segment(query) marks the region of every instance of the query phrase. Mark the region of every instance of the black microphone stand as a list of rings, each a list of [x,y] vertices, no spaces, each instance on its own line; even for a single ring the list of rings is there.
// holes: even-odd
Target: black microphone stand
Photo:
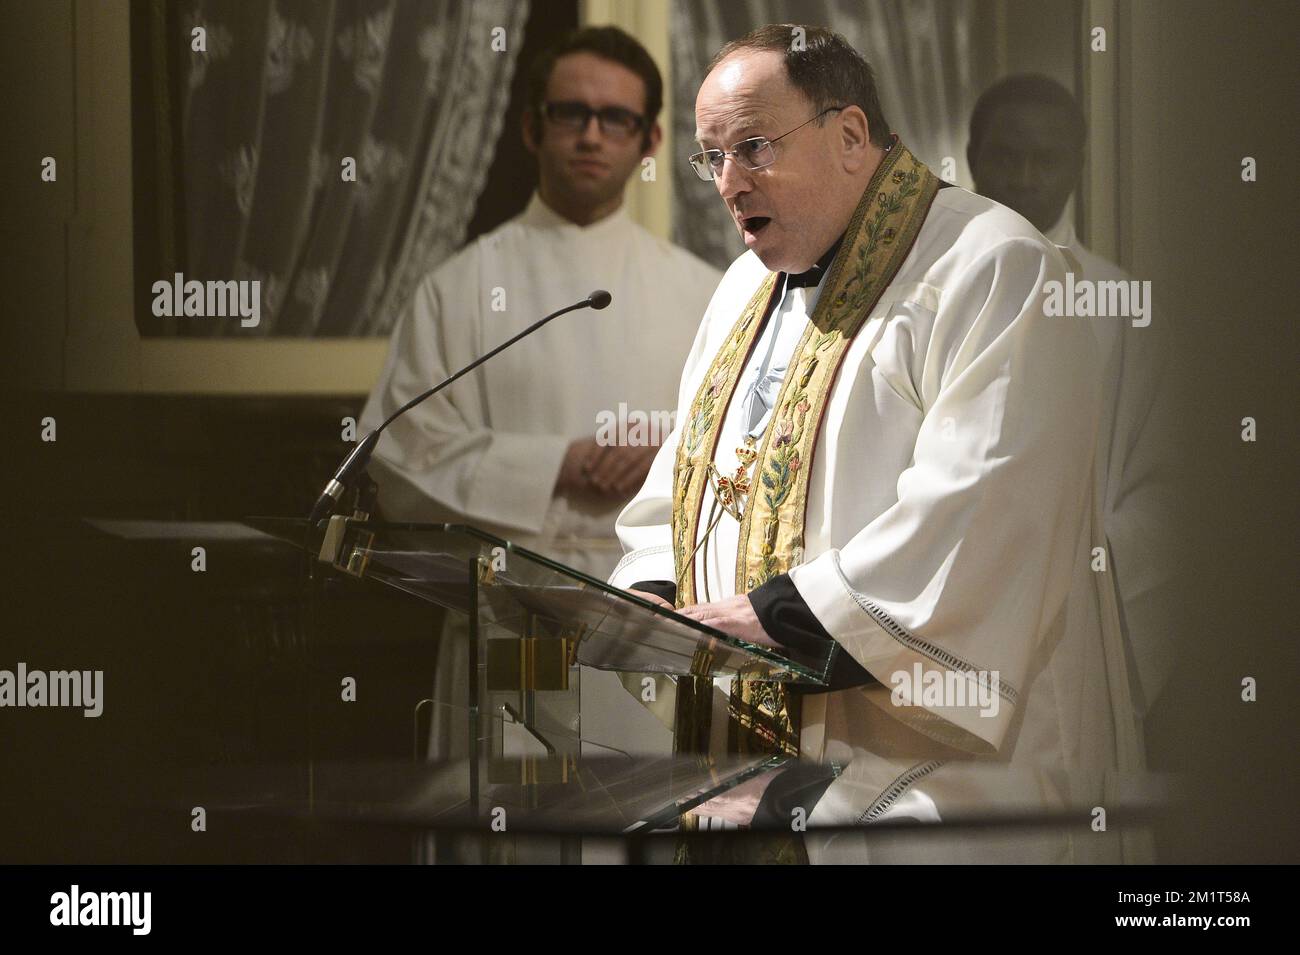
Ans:
[[[443,381],[404,404],[364,438],[348,455],[325,487],[309,515],[307,534],[314,530],[323,518],[332,515],[350,489],[357,490],[357,500],[352,520],[366,520],[373,512],[378,489],[366,469],[382,432],[396,419],[410,409],[435,394],[505,349],[561,315],[583,308],[604,309],[612,302],[609,291],[595,289],[587,298],[551,313],[475,360]],[[332,533],[327,533],[321,549],[321,559],[333,561],[336,554],[326,553],[342,541],[341,527]]]

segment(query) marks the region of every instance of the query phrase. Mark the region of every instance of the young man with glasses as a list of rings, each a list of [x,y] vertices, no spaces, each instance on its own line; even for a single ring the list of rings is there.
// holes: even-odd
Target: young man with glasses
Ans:
[[[821,798],[802,805],[810,827],[916,814],[923,819],[1015,807],[1027,811],[1103,806],[1108,779],[1141,766],[1128,675],[1114,607],[1099,588],[1092,466],[1100,393],[1095,344],[1086,324],[1045,314],[1045,285],[1065,278],[1065,260],[1030,224],[1009,208],[940,181],[888,130],[869,66],[843,38],[825,29],[784,24],[764,27],[724,47],[710,65],[695,102],[698,147],[688,159],[701,177],[713,181],[748,250],[726,272],[685,366],[675,429],[617,524],[627,554],[611,582],[658,598],[688,616],[749,642],[828,663],[824,686],[808,690],[741,680],[678,679],[675,700],[677,750],[795,755],[826,767],[826,777],[800,783]],[[930,857],[907,841],[908,859],[1118,860],[1123,836],[1094,833],[1095,839],[935,839]],[[860,839],[808,837],[806,849],[816,859],[866,860]],[[701,806],[694,816],[745,824],[753,803],[735,799],[726,807]],[[1010,764],[1023,776],[967,777],[973,756]],[[901,859],[872,844],[873,858]],[[1143,846],[1125,841],[1131,859]]]
[[[603,287],[613,294],[609,309],[563,316],[499,354],[474,373],[397,419],[378,444],[370,471],[378,483],[381,514],[389,520],[465,521],[604,579],[622,554],[612,526],[620,508],[641,484],[676,403],[680,368],[721,273],[631,221],[622,205],[629,180],[661,142],[662,81],[654,62],[640,43],[614,27],[576,30],[529,65],[523,138],[536,159],[540,185],[523,213],[468,246],[425,277],[395,331],[386,364],[362,415],[362,428],[371,428],[403,403],[549,312]],[[464,671],[461,619],[451,617],[443,642],[435,698],[447,701]],[[465,737],[461,724],[435,721],[436,753],[450,756]],[[627,723],[643,718],[665,730],[636,706]],[[601,675],[583,679],[584,697],[599,681]],[[654,181],[637,182],[634,188],[660,188]],[[616,681],[617,703],[628,703]]]

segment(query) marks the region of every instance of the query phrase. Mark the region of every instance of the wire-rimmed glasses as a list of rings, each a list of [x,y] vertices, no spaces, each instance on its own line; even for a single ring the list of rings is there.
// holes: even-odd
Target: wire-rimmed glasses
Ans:
[[[845,106],[829,107],[798,126],[772,139],[760,136],[748,138],[735,144],[728,150],[708,149],[693,154],[687,158],[701,180],[711,181],[719,175],[726,157],[731,156],[744,168],[751,171],[763,168],[775,162],[776,155],[772,145],[831,112],[842,110]]]

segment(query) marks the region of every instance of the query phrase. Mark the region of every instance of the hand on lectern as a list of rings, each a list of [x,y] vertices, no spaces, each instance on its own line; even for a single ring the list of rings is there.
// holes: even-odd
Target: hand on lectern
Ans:
[[[782,645],[772,638],[763,628],[747,594],[741,594],[708,603],[691,605],[676,611],[681,614],[729,635],[758,646],[777,648]]]
[[[672,611],[676,609],[674,605],[665,599],[655,594],[629,589],[627,592],[651,603]]]

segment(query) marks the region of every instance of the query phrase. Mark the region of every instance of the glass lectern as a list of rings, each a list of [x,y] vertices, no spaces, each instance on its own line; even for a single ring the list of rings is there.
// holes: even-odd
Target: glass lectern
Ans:
[[[674,752],[677,683],[687,677],[783,681],[813,692],[828,685],[838,646],[815,660],[747,644],[480,530],[460,525],[380,523],[358,514],[312,526],[305,520],[248,518],[247,525],[301,548],[318,582],[357,577],[445,608],[465,621],[455,665],[444,666],[445,628],[428,698],[410,705],[455,729],[410,759],[321,760],[309,742],[306,763],[206,765],[146,778],[123,802],[136,809],[189,812],[199,792],[209,816],[228,832],[300,834],[309,844],[347,849],[355,833],[409,832],[417,859],[439,861],[674,861],[683,849],[686,861],[1111,861],[1142,857],[1151,813],[1168,799],[1160,781],[1139,773],[1114,778],[1104,833],[1094,826],[1096,799],[1064,777],[1060,766],[935,753],[926,739],[910,743],[883,723],[879,744],[794,757],[728,753],[724,744],[707,756]],[[639,720],[667,744],[647,752],[620,745],[614,730]],[[714,726],[726,727],[725,688],[715,685]],[[604,682],[605,706],[583,691]],[[861,718],[883,720],[889,714],[864,710]]]
[[[632,705],[643,707],[672,729],[675,677],[728,677],[823,686],[833,662],[834,646],[823,657],[781,653],[730,637],[474,527],[446,524],[386,523],[335,517],[317,529],[298,519],[249,519],[249,525],[308,549],[333,571],[372,580],[467,616],[469,648],[462,673],[440,675],[430,701],[436,717],[457,714],[466,734],[462,746],[430,755],[447,765],[438,811],[482,819],[505,802],[531,802],[534,818],[547,815],[535,787],[581,780],[580,763],[622,766],[620,787],[605,786],[595,803],[615,812],[605,823],[673,822],[685,801],[703,801],[785,760],[753,756],[698,765],[699,760],[674,758],[670,748],[656,758],[619,759],[620,751],[604,743],[606,728],[582,713],[580,686],[584,667],[619,673]],[[570,814],[583,814],[570,791],[554,804]],[[534,798],[521,797],[519,787],[531,787]],[[629,812],[617,810],[621,798]]]

